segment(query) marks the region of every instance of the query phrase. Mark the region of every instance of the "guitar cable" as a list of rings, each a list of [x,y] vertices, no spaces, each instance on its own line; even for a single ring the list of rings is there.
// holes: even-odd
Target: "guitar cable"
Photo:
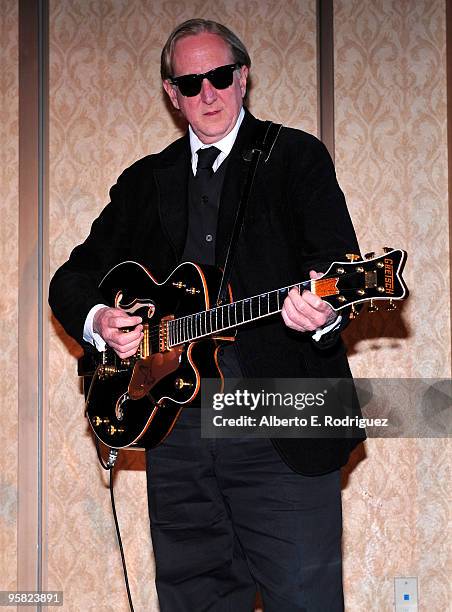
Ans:
[[[107,462],[105,462],[101,454],[99,440],[95,436],[95,443],[98,459],[102,468],[109,472],[109,487],[112,510],[121,558],[125,583],[126,587],[130,611],[134,612],[126,565],[125,556],[121,538],[119,524],[116,511],[114,495],[113,478],[114,467],[119,453],[118,449],[109,448],[109,454]]]

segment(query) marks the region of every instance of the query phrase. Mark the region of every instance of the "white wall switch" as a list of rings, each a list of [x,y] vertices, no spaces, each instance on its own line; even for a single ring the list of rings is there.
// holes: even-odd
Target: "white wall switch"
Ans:
[[[417,577],[396,577],[394,580],[394,587],[395,597],[394,606],[395,612],[418,612],[418,584]]]

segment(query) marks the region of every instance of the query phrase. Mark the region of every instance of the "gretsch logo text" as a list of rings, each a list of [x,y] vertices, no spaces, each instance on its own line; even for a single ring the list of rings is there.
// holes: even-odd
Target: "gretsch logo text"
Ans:
[[[386,293],[390,294],[394,294],[394,282],[393,261],[389,258],[384,258],[384,269],[385,285],[385,289]]]

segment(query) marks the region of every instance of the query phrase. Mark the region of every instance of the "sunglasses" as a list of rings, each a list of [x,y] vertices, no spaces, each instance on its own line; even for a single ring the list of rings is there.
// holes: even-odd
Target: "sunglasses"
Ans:
[[[232,64],[221,66],[202,74],[190,74],[177,77],[173,77],[169,78],[169,82],[173,85],[177,86],[181,94],[186,97],[194,97],[200,93],[203,79],[207,79],[216,89],[222,90],[228,88],[233,83],[233,72],[243,65],[239,63]]]

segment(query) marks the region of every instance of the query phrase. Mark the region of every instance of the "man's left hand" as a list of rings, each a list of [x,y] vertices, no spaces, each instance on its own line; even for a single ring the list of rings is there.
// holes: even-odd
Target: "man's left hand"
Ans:
[[[312,332],[333,322],[337,316],[337,314],[328,303],[308,290],[304,290],[301,295],[297,288],[292,288],[284,302],[282,310],[282,316],[285,323],[289,328],[303,332]],[[309,275],[312,280],[319,278],[323,275],[311,269]]]

